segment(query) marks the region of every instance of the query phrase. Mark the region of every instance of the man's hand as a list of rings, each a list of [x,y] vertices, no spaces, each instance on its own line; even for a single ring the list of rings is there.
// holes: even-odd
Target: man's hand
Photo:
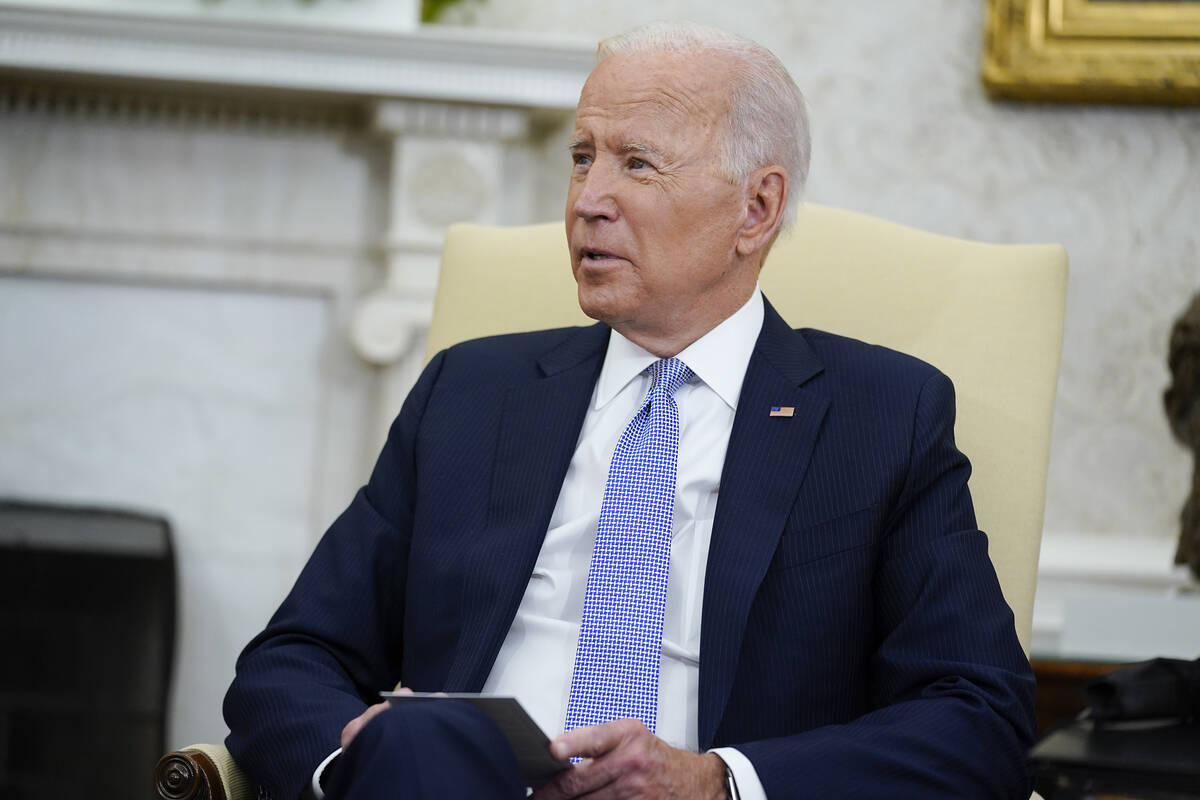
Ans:
[[[340,739],[340,745],[343,750],[347,748],[358,733],[377,715],[388,708],[390,703],[384,701],[370,706],[360,715],[349,722],[343,729]],[[396,692],[412,694],[411,688],[396,686]]]
[[[715,753],[697,754],[671,747],[653,735],[638,719],[625,719],[599,725],[579,728],[563,734],[551,742],[551,752],[558,760],[580,755],[586,760],[561,773],[552,781],[534,790],[533,800],[565,800],[586,795],[589,800],[605,800],[609,798],[643,798],[647,800],[664,800],[676,798],[683,800],[724,800],[726,794],[724,762]]]

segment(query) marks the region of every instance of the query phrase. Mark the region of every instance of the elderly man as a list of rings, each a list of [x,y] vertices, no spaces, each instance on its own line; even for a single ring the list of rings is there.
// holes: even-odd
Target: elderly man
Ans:
[[[535,797],[1028,797],[1023,755],[1033,736],[1032,680],[966,492],[969,464],[953,445],[953,390],[944,375],[913,358],[829,334],[789,328],[756,289],[764,258],[796,202],[807,170],[808,140],[802,98],[779,60],[756,44],[712,29],[664,23],[606,41],[578,104],[565,216],[580,305],[599,325],[470,341],[435,356],[401,410],[369,482],[326,534],[280,611],[243,654],[226,702],[230,750],[268,795],[292,799],[308,789],[336,797],[524,797],[511,749],[492,723],[462,702],[367,705],[398,681],[415,690],[515,694],[552,736],[552,754],[579,762],[533,792]]]

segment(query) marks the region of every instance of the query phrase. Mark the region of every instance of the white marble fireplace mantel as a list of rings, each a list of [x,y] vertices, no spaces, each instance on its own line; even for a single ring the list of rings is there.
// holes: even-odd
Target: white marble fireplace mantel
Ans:
[[[62,3],[20,4],[0,2],[0,70],[42,71],[65,75],[182,82],[219,87],[245,87],[263,90],[296,90],[368,98],[418,98],[465,103],[562,110],[574,108],[582,81],[591,67],[594,43],[557,37],[533,38],[526,34],[432,26],[406,31],[379,32],[364,26],[315,27],[298,11],[280,15],[280,21],[228,17],[101,10],[103,3]]]

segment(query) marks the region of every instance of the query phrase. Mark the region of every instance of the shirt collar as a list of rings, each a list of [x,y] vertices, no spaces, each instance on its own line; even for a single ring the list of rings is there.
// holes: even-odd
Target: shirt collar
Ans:
[[[731,408],[735,410],[749,360],[761,329],[765,312],[761,293],[757,285],[751,297],[733,314],[677,355],[685,364]],[[606,356],[596,387],[593,407],[598,410],[607,404],[644,370],[659,359],[614,330],[610,334]]]

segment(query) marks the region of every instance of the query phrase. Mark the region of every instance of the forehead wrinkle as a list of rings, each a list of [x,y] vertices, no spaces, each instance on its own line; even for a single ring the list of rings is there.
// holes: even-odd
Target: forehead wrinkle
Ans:
[[[617,115],[623,116],[627,114],[635,117],[640,114],[659,116],[664,113],[683,122],[692,122],[698,119],[711,120],[717,116],[717,111],[704,103],[690,92],[682,91],[674,91],[666,87],[656,87],[641,94],[609,104],[607,108]]]
[[[639,151],[664,155],[677,148],[678,142],[657,140],[648,128],[661,131],[661,125],[655,125],[655,120],[661,121],[665,115],[680,121],[669,125],[693,129],[711,127],[715,122],[711,116],[698,120],[696,116],[685,111],[681,103],[664,103],[660,98],[641,98],[600,106],[580,107],[576,121],[577,133],[569,140],[568,149],[601,146],[613,152],[625,153]],[[643,111],[641,106],[653,106],[647,111]]]
[[[610,103],[610,107],[633,106],[643,103],[655,105],[687,122],[702,119],[711,124],[719,121],[730,110],[729,96],[732,86],[728,76],[730,61],[726,54],[716,53],[668,54],[662,56],[633,54],[617,63],[616,68],[624,74],[623,89],[624,97]]]
[[[705,103],[702,98],[703,92],[694,92],[681,88],[673,91],[671,87],[663,86],[656,91],[659,97],[652,100],[685,119],[708,118],[715,116],[715,110]]]

